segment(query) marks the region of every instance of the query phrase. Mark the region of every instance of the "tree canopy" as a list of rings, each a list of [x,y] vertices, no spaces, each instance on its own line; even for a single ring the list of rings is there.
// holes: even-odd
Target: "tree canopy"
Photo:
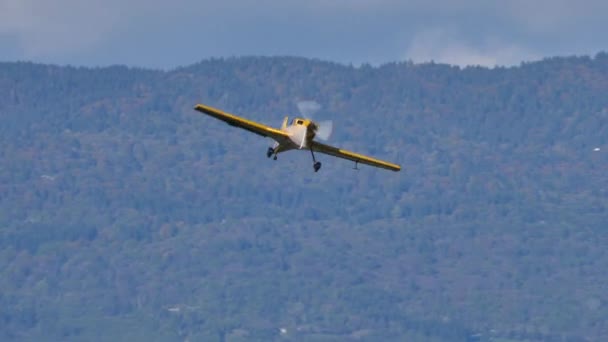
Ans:
[[[81,68],[25,63],[0,63],[0,339],[6,340],[279,341],[409,340],[413,341],[600,341],[608,338],[608,232],[608,144],[608,56],[553,58],[509,68],[456,67],[439,64],[396,63],[357,67],[293,57],[249,57],[209,60],[167,72],[123,67]],[[194,105],[201,102],[278,128],[284,116],[296,117],[298,101],[317,101],[322,107],[314,119],[333,119],[335,131],[330,144],[400,163],[404,168],[399,174],[362,166],[357,173],[349,162],[320,155],[324,169],[314,174],[309,153],[280,154],[277,162],[264,156],[271,142],[192,111]]]

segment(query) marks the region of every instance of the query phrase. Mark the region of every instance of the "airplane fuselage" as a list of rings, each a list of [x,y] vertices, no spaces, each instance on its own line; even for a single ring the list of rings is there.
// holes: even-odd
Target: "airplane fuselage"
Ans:
[[[310,144],[315,137],[317,124],[310,119],[294,118],[291,123],[292,124],[287,125],[287,118],[285,118],[283,126],[281,130],[289,134],[289,140],[280,141],[275,143],[274,149],[278,152],[283,152],[294,149],[304,149],[309,148]]]

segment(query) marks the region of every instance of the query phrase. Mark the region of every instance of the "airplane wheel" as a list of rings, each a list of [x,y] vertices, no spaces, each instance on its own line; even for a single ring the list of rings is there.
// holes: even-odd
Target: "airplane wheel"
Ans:
[[[277,160],[277,156],[276,154],[273,158],[273,160]]]
[[[313,166],[315,172],[318,172],[321,167],[321,162],[315,162]]]
[[[274,149],[271,147],[269,147],[266,154],[267,154],[267,157],[270,158],[274,152]],[[276,161],[276,157],[275,155],[275,159]]]

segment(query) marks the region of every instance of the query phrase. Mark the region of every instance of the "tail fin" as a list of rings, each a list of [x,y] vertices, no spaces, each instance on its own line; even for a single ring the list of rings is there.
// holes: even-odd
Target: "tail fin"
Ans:
[[[281,129],[281,130],[285,130],[287,128],[288,120],[288,116],[285,116],[285,117],[282,124]]]

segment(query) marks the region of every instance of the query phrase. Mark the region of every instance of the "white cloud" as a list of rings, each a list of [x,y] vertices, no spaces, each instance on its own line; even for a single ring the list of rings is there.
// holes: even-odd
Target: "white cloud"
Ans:
[[[19,42],[19,47],[26,57],[34,57],[57,53],[67,54],[95,45],[105,38],[112,31],[120,16],[120,12],[111,10],[112,6],[106,6],[106,2],[98,1],[63,0],[57,1],[14,0],[2,0],[0,7],[0,33],[15,36]]]
[[[418,62],[435,62],[463,66],[479,65],[488,67],[517,65],[523,61],[528,61],[540,58],[537,55],[518,46],[506,44],[500,44],[496,42],[481,44],[475,46],[460,39],[453,34],[441,29],[433,29],[420,32],[413,38],[403,58]]]
[[[211,19],[218,23],[230,20],[230,15],[236,12],[258,8],[255,3],[239,0],[229,0],[224,2],[185,0],[172,2],[159,0],[0,0],[0,35],[12,37],[18,42],[18,48],[24,57],[34,59],[55,56],[85,55],[96,49],[112,46],[113,42],[144,36],[149,32],[156,34],[164,29],[169,30],[179,27],[183,20],[191,20],[199,19],[203,25],[206,19]],[[137,45],[139,41],[132,41],[130,45]],[[162,41],[157,45],[162,48]]]
[[[56,63],[97,64],[124,63],[147,66],[175,66],[217,56],[289,54],[346,62],[379,64],[401,58],[423,61],[430,60],[461,65],[510,65],[547,55],[592,53],[608,47],[608,39],[602,33],[608,30],[608,2],[604,0],[514,0],[496,3],[485,0],[448,1],[444,0],[311,0],[306,2],[283,0],[174,0],[0,0],[0,51],[18,51],[22,59]]]

